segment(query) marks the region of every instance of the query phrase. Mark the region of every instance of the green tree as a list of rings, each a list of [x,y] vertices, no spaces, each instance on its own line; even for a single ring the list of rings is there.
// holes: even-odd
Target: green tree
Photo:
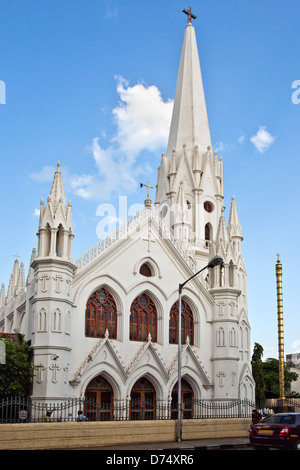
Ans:
[[[266,390],[266,398],[279,398],[279,360],[274,358],[268,358],[263,364],[263,371]],[[293,381],[297,380],[298,374],[290,371],[288,366],[285,363],[284,369],[284,373],[285,391],[289,390],[290,386]]]
[[[265,386],[263,366],[262,355],[263,357],[263,349],[261,345],[257,343],[255,343],[253,351],[252,360],[251,362],[252,366],[252,371],[256,386],[255,391],[255,400],[258,405],[263,405],[265,401]]]
[[[3,336],[1,340],[5,342],[5,362],[0,364],[0,398],[11,396],[24,396],[29,395],[32,381],[33,371],[30,361],[31,353],[29,345],[24,339],[23,335],[17,335],[15,339],[8,336]]]

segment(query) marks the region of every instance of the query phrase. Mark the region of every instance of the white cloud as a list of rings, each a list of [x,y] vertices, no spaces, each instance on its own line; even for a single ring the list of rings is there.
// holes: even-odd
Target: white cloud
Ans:
[[[138,186],[138,178],[144,175],[148,175],[153,170],[148,162],[143,161],[142,156],[143,151],[155,153],[160,157],[160,152],[166,149],[173,104],[169,99],[164,103],[160,92],[156,86],[149,86],[139,83],[131,87],[126,80],[121,77],[117,77],[117,90],[120,100],[118,104],[112,111],[115,132],[113,137],[104,149],[99,139],[104,140],[106,133],[103,129],[100,137],[94,137],[89,150],[93,156],[95,165],[95,173],[85,175],[75,175],[70,173],[67,168],[61,169],[66,192],[69,191],[85,199],[103,200],[109,198],[112,192],[133,192]],[[54,167],[45,167],[39,172],[34,173],[30,176],[36,181],[45,182],[52,181],[55,169]],[[154,166],[157,166],[158,158]]]
[[[117,106],[113,109],[112,113],[116,129],[113,137],[106,148],[101,147],[99,136],[93,139],[91,149],[98,173],[93,177],[93,181],[86,185],[83,195],[89,193],[91,197],[97,197],[100,189],[102,198],[115,191],[133,192],[137,187],[137,180],[140,176],[149,174],[152,170],[149,164],[142,161],[140,157],[144,150],[155,153],[166,147],[173,106],[173,102],[169,100],[164,102],[157,87],[144,85],[140,83],[130,87],[127,81],[121,77],[117,77],[117,90],[120,100]]]
[[[173,101],[164,102],[157,87],[153,86],[148,87],[140,83],[130,88],[127,82],[121,77],[116,77],[118,80],[117,91],[122,102],[112,111],[117,124],[117,132],[113,142],[116,142],[124,153],[128,155],[137,155],[141,150],[146,149],[150,151],[155,151],[162,146],[166,145],[168,136],[173,106]]]
[[[261,153],[265,152],[274,141],[275,137],[273,136],[267,131],[265,126],[260,126],[259,131],[258,129],[257,134],[251,137],[250,140],[254,145],[259,152]]]

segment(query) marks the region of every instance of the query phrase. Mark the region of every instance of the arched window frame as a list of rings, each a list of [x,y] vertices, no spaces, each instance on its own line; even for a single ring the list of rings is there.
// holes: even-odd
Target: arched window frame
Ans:
[[[222,347],[225,346],[225,332],[223,328],[224,327],[220,327],[217,331],[217,345],[218,347]]]
[[[38,326],[37,331],[46,331],[47,329],[47,317],[46,310],[43,308],[42,308],[39,313],[38,316]]]
[[[150,263],[148,262],[146,262],[142,264],[139,271],[140,274],[146,277],[153,277],[153,269]]]
[[[57,308],[52,314],[52,331],[57,332],[61,332],[62,330],[62,316],[61,312],[59,308]]]
[[[143,293],[135,298],[131,305],[130,314],[130,340],[135,341],[147,341],[150,333],[152,342],[157,342],[157,310],[155,304],[151,298],[147,294]]]
[[[194,320],[192,311],[189,305],[186,301],[182,299],[181,324],[181,340],[182,344],[186,343],[187,336],[189,337],[189,341],[192,346],[194,343]],[[178,344],[178,323],[179,305],[179,301],[176,301],[173,305],[170,311],[169,328],[169,344]]]
[[[86,307],[85,335],[88,337],[104,337],[107,329],[108,331],[110,339],[117,339],[117,308],[115,300],[108,290],[102,287],[93,292],[87,302]]]
[[[236,347],[237,345],[237,341],[236,337],[237,339],[236,331],[234,327],[232,327],[229,332],[229,345],[232,347]]]

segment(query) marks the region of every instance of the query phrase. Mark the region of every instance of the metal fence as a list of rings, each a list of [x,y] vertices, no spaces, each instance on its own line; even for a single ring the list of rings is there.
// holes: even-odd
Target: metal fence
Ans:
[[[117,421],[132,420],[152,420],[157,419],[162,420],[177,419],[178,411],[177,403],[173,402],[160,402],[153,399],[147,400],[132,399],[128,401],[117,401],[100,403],[94,400],[87,398],[79,398],[69,399],[62,402],[36,402],[29,398],[9,397],[0,400],[0,423],[41,422],[68,422],[86,420],[91,421],[108,421],[113,420]],[[208,402],[203,400],[194,399],[190,400],[184,400],[182,404],[182,413],[183,419],[224,418],[234,418],[250,417],[255,404],[248,400],[240,400],[221,402]]]

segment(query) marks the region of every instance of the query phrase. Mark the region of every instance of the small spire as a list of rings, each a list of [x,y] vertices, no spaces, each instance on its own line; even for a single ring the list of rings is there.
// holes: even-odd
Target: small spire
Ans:
[[[228,229],[231,237],[235,236],[237,237],[241,237],[242,239],[242,231],[238,216],[236,204],[234,195],[233,197],[232,195],[232,200],[231,205],[229,218],[228,225]]]
[[[217,229],[216,240],[218,244],[224,243],[226,247],[229,241],[229,235],[227,227],[226,228],[226,223],[224,215],[224,209],[222,208],[223,209],[222,214],[219,220],[218,228]]]
[[[57,205],[62,202],[65,203],[65,197],[63,183],[62,179],[62,175],[60,171],[60,161],[58,161],[57,164],[57,169],[54,175],[54,178],[52,187],[50,193],[48,197],[48,203],[51,199],[52,204],[54,204],[56,210]]]

